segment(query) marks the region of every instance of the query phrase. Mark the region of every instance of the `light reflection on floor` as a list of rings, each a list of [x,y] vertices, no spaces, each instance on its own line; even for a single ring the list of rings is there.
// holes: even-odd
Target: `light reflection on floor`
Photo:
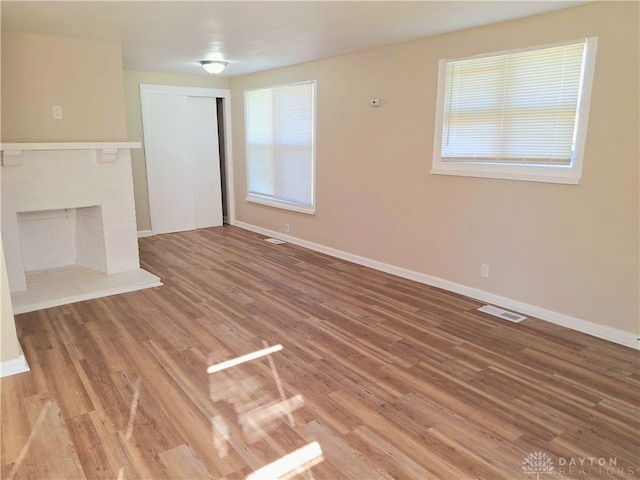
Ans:
[[[138,406],[140,393],[141,378],[139,376],[135,383],[134,389],[134,393],[130,407],[130,413],[125,436],[125,440],[130,440],[132,435],[134,422]]]
[[[288,479],[301,475],[309,479],[314,479],[311,468],[323,460],[322,449],[317,442],[306,443],[301,437],[284,433],[279,427],[285,424],[291,432],[296,425],[293,413],[304,405],[303,395],[297,395],[287,398],[276,367],[277,353],[283,349],[282,345],[269,346],[263,341],[264,348],[232,359],[217,359],[211,354],[208,368],[210,397],[217,414],[211,418],[213,445],[218,456],[222,459],[229,455],[229,445],[250,445],[255,448],[251,459],[260,459],[261,465],[257,465],[255,460],[247,462],[254,471],[245,478],[253,480],[274,479]],[[278,442],[283,435],[285,442]]]
[[[15,461],[11,471],[9,475],[9,479],[13,479],[22,464],[30,449],[32,443],[42,424],[49,409],[53,407],[55,403],[53,400],[48,400],[41,410],[33,428],[32,429],[28,438]]]
[[[282,480],[291,478],[304,472],[310,473],[309,469],[323,460],[322,451],[318,442],[313,442],[285,456],[268,465],[257,470],[245,478],[248,480],[255,480],[278,479]]]

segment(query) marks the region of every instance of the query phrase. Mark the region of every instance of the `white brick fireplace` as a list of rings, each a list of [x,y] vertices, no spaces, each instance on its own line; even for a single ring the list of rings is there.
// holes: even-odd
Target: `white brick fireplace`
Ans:
[[[14,311],[18,313],[76,301],[161,285],[159,277],[140,269],[132,178],[130,148],[140,148],[139,142],[109,142],[104,143],[8,144],[2,144],[1,195],[2,235]]]

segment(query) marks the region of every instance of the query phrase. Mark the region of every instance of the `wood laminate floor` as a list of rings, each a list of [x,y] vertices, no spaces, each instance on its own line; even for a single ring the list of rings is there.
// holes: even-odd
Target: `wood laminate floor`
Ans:
[[[531,318],[517,325],[476,311],[479,302],[290,245],[269,245],[258,235],[229,226],[140,239],[142,267],[160,276],[165,286],[18,315],[16,328],[32,371],[1,379],[2,478],[116,479],[211,478],[242,479],[284,457],[290,477],[325,479],[463,479],[640,478],[639,352]],[[283,349],[252,359],[245,356],[279,344]],[[286,455],[312,451],[304,461]]]

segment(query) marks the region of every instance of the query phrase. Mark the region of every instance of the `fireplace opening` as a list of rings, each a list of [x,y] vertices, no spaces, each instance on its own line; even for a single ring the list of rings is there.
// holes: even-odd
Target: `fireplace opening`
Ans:
[[[107,268],[102,208],[99,204],[94,206],[48,210],[17,212],[19,233],[27,288],[49,283],[76,279],[106,274]]]

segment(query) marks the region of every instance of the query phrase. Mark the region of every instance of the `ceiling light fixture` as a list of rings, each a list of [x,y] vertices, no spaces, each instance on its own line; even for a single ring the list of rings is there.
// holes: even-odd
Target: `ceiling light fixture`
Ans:
[[[200,61],[200,63],[207,72],[213,74],[217,74],[222,72],[228,63],[224,61]]]

